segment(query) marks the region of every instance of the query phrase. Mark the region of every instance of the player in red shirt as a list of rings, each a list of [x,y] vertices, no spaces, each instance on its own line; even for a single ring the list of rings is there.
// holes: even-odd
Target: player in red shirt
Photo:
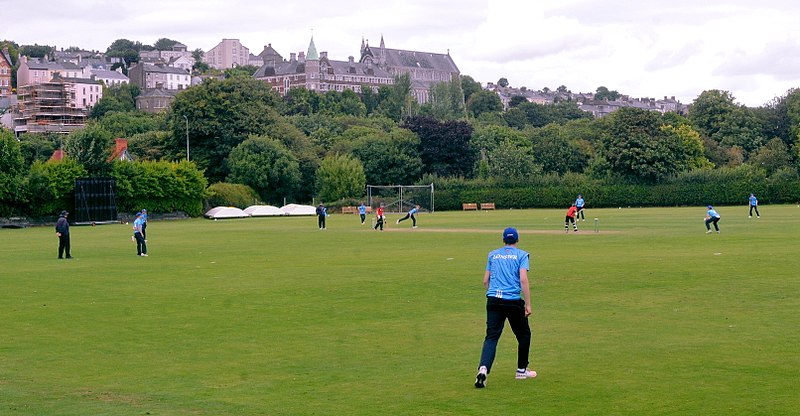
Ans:
[[[569,227],[570,221],[573,226],[574,232],[578,232],[577,224],[575,220],[577,209],[576,204],[573,203],[571,207],[567,211],[565,219],[565,233],[569,233]]]
[[[383,231],[383,228],[385,220],[384,211],[384,205],[382,202],[379,207],[376,210],[376,223],[373,230],[377,230],[380,226],[380,230]]]

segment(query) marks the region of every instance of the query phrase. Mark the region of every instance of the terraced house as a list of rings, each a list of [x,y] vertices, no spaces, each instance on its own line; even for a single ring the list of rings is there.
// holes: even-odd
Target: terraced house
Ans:
[[[0,52],[0,97],[5,97],[11,95],[11,87],[12,63],[8,48],[3,48]]]

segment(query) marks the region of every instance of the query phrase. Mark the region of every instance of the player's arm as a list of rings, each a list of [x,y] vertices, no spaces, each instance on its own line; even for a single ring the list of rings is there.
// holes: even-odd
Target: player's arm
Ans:
[[[483,279],[483,285],[486,290],[488,290],[490,277],[491,273],[489,270],[486,270]]]
[[[519,269],[520,275],[520,283],[522,294],[524,298],[525,304],[525,317],[530,316],[532,312],[529,283],[528,278],[528,270],[523,268]]]

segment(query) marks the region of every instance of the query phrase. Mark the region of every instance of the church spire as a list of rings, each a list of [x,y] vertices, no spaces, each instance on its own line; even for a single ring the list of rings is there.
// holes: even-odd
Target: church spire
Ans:
[[[307,53],[306,60],[319,60],[319,56],[316,48],[314,43],[313,34],[310,42]]]

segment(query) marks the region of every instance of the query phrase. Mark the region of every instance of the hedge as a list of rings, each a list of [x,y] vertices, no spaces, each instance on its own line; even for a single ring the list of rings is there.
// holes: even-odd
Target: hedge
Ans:
[[[203,215],[203,203],[207,182],[202,173],[193,162],[182,161],[177,163],[148,161],[139,162],[117,161],[113,165],[111,175],[116,181],[117,206],[119,211],[126,212],[135,212],[144,208],[151,212],[168,212],[183,211],[192,216]]]
[[[582,194],[590,207],[702,206],[707,205],[736,205],[747,204],[749,193],[755,193],[761,203],[797,203],[800,199],[800,179],[791,174],[768,178],[762,172],[746,167],[733,169],[722,169],[682,175],[667,183],[653,184],[638,184],[608,183],[583,177],[555,177],[551,176],[532,178],[526,183],[506,183],[481,180],[434,180],[436,210],[462,210],[462,203],[479,203],[494,202],[499,209],[516,208],[565,208],[573,202],[578,194]]]

